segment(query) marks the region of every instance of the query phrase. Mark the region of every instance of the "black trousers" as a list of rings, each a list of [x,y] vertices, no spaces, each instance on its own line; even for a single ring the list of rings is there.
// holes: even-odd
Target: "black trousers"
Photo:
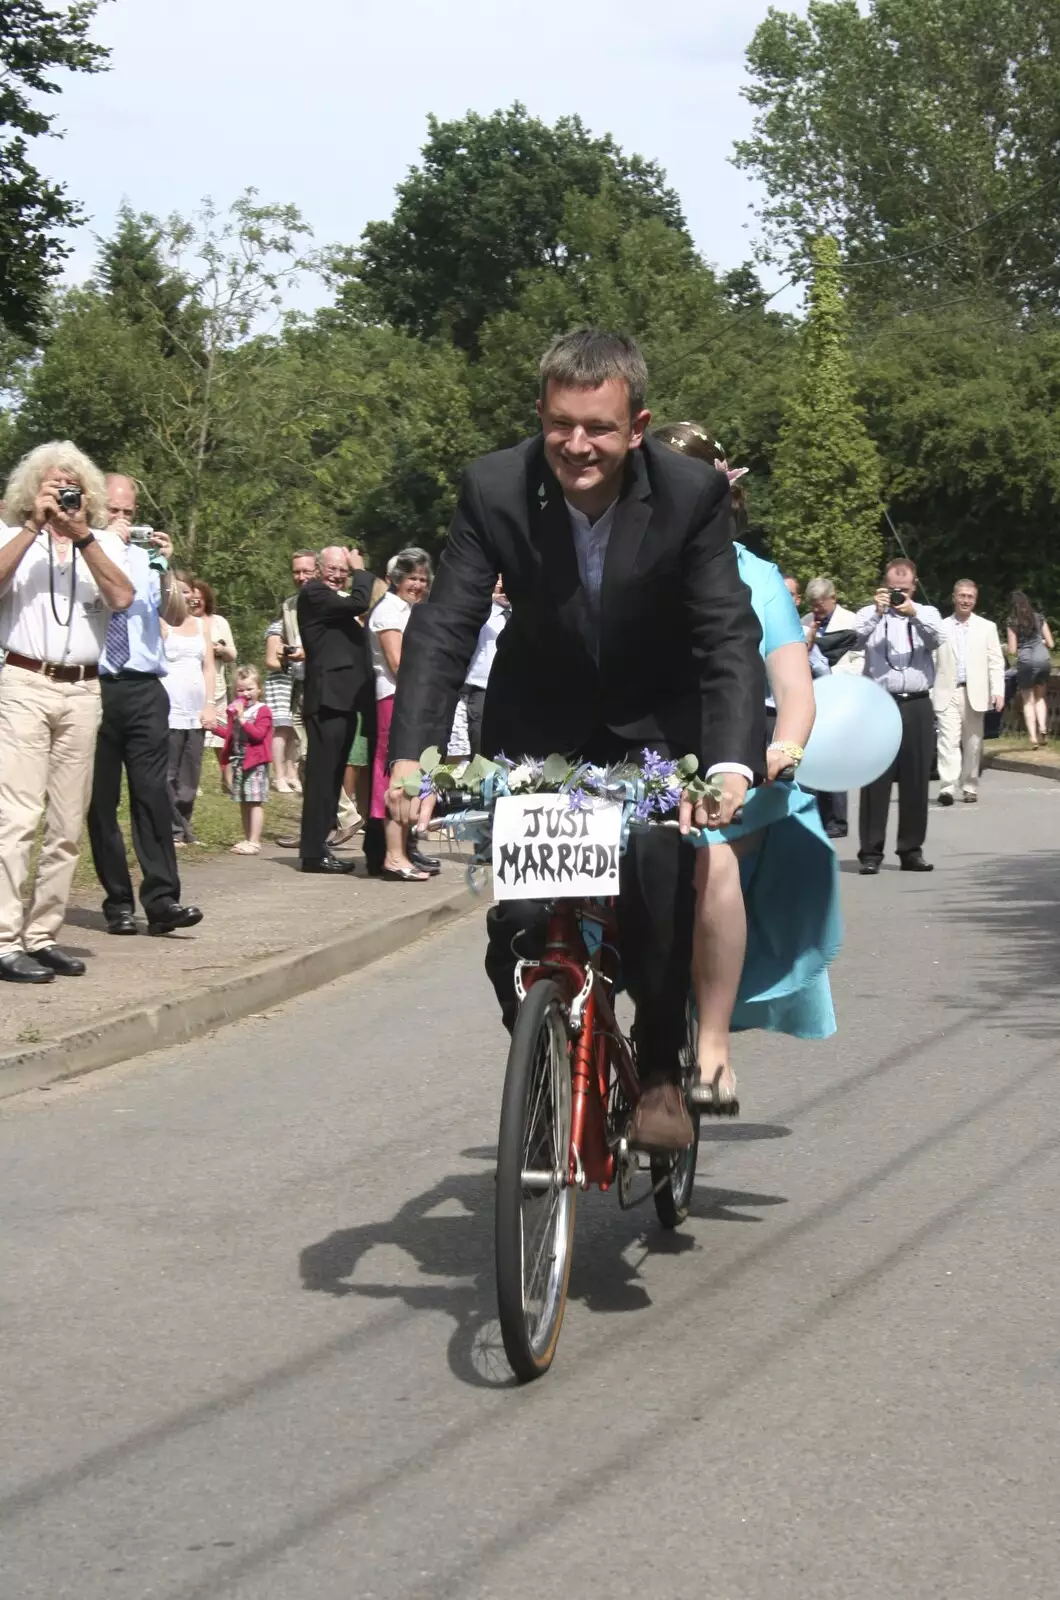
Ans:
[[[901,857],[921,850],[926,836],[928,819],[928,792],[935,745],[935,719],[930,695],[897,701],[902,723],[902,738],[897,757],[889,770],[873,783],[861,790],[859,860],[879,860],[883,858],[891,790],[897,780],[899,795],[897,854]]]
[[[320,860],[327,852],[327,838],[336,825],[338,802],[349,754],[356,731],[358,708],[353,707],[345,711],[323,709],[305,715],[307,741],[300,843],[301,860]]]
[[[678,1076],[680,1051],[686,1035],[686,1004],[689,991],[695,904],[695,848],[672,829],[656,829],[631,837],[620,871],[620,894],[617,907],[618,932],[624,981],[636,1008],[635,1035],[641,1075]],[[487,914],[488,945],[485,964],[508,1027],[512,1026],[517,1008],[513,971],[519,957],[537,958],[543,955],[548,917],[539,902],[511,901],[497,903]],[[604,764],[627,756],[625,747],[616,748],[611,735],[588,742],[584,758]]]
[[[168,698],[161,680],[155,676],[127,674],[101,680],[102,718],[95,753],[93,788],[87,821],[94,867],[106,895],[102,906],[106,916],[133,909],[135,901],[123,837],[118,821],[123,766],[128,776],[129,804],[133,844],[142,874],[140,901],[149,918],[166,903],[180,901],[180,884],[173,838],[173,814],[167,780],[169,745]]]
[[[470,686],[465,689],[469,746],[472,756],[480,755],[482,748],[482,723],[486,689]]]
[[[831,826],[841,827],[845,836],[848,826],[848,796],[846,792],[827,792],[815,791],[818,807],[822,822],[826,828]]]

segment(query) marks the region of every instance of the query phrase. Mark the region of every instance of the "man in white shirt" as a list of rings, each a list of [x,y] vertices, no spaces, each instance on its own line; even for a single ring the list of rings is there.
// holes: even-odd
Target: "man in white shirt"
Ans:
[[[802,619],[811,651],[811,667],[815,677],[822,675],[815,660],[815,652],[824,657],[827,672],[861,674],[864,666],[863,651],[847,650],[837,658],[828,648],[829,634],[839,647],[842,643],[834,636],[853,631],[857,619],[855,613],[839,605],[835,582],[829,576],[819,576],[810,580],[806,589],[806,600],[812,610]],[[827,832],[831,838],[847,837],[848,832],[848,795],[844,792],[817,792],[818,807]]]
[[[95,869],[105,893],[103,908],[108,934],[136,935],[134,892],[117,811],[125,769],[133,843],[141,871],[140,898],[150,934],[160,935],[194,926],[203,919],[198,907],[180,905],[181,890],[173,838],[171,801],[167,782],[169,702],[162,681],[167,671],[160,622],[177,628],[187,616],[183,593],[168,569],[173,546],[166,533],[152,532],[145,546],[130,542],[138,500],[134,481],[114,473],[106,479],[108,527],[122,543],[122,565],[135,589],[132,606],[111,616],[99,662],[102,718],[95,754],[92,797],[87,822]]]
[[[101,715],[98,664],[111,614],[124,611],[133,603],[134,589],[122,567],[122,541],[101,529],[107,517],[103,474],[69,442],[43,445],[24,458],[13,472],[4,497],[5,515],[14,525],[0,530],[0,646],[7,654],[0,680],[0,980],[39,984],[85,972],[84,963],[56,945],[73,879],[92,782],[94,748]],[[39,818],[46,806],[46,823],[30,908],[24,912],[22,898]]]
[[[935,734],[931,694],[935,677],[934,653],[941,639],[942,620],[936,608],[913,601],[917,585],[916,567],[904,557],[889,563],[872,605],[858,611],[854,631],[858,644],[865,647],[865,672],[894,698],[903,724],[898,756],[890,769],[860,791],[860,874],[877,875],[883,859],[892,785],[897,779],[899,794],[897,850],[902,871],[929,872],[934,869],[922,856],[928,821],[928,798]]]
[[[501,574],[494,590],[490,616],[482,627],[457,708],[450,744],[450,752],[461,757],[465,755],[475,756],[482,752],[482,721],[486,690],[497,648],[497,642],[507,623],[511,613]]]
[[[936,658],[936,678],[932,695],[938,730],[939,806],[952,806],[959,783],[965,802],[976,802],[982,751],[984,712],[989,708],[1004,710],[1004,660],[996,625],[974,613],[979,591],[973,580],[961,579],[953,590],[954,613],[942,623],[941,640]]]

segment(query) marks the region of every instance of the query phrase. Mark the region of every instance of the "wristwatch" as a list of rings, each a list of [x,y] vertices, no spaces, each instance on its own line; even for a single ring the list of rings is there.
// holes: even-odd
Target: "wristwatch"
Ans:
[[[85,549],[90,544],[95,542],[95,533],[91,529],[82,540],[72,540],[73,548],[78,551]]]

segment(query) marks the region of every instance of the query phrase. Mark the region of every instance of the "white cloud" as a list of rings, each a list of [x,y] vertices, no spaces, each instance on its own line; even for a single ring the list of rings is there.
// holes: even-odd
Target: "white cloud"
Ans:
[[[610,131],[622,147],[661,162],[679,191],[699,250],[724,268],[750,257],[752,183],[727,163],[733,139],[747,133],[751,115],[739,94],[744,48],[767,9],[766,1],[703,0],[686,6],[646,8],[640,0],[610,0],[609,7],[517,6],[510,0],[407,0],[387,7],[367,0],[141,0],[120,0],[101,9],[94,34],[113,51],[109,74],[69,80],[55,105],[66,139],[37,146],[39,163],[83,202],[95,233],[109,233],[120,200],[153,212],[188,211],[207,193],[223,204],[251,183],[266,201],[296,202],[313,227],[317,242],[355,242],[365,222],[391,213],[394,188],[417,158],[429,111],[445,118],[506,106],[518,98],[546,121],[576,111],[595,134]],[[95,250],[84,229],[78,236],[70,276],[83,277]]]

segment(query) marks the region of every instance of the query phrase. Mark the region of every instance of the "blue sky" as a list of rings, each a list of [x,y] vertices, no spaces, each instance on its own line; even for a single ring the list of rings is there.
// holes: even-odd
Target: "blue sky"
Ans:
[[[745,46],[767,9],[767,0],[701,0],[647,7],[642,0],[611,0],[608,5],[519,6],[512,0],[270,0],[109,0],[98,15],[94,37],[112,48],[112,71],[99,77],[70,79],[56,104],[65,139],[40,143],[36,157],[47,174],[66,183],[91,216],[89,228],[77,235],[68,277],[83,278],[94,254],[90,231],[108,233],[121,200],[153,212],[189,211],[205,193],[222,205],[251,183],[265,201],[295,202],[314,229],[316,243],[355,242],[365,222],[391,213],[394,188],[417,158],[429,111],[447,119],[472,108],[485,113],[518,99],[546,121],[576,111],[595,134],[610,131],[621,146],[661,162],[681,195],[694,238],[704,257],[725,269],[752,255],[754,186],[728,163],[732,141],[750,128],[749,108],[739,95]]]

